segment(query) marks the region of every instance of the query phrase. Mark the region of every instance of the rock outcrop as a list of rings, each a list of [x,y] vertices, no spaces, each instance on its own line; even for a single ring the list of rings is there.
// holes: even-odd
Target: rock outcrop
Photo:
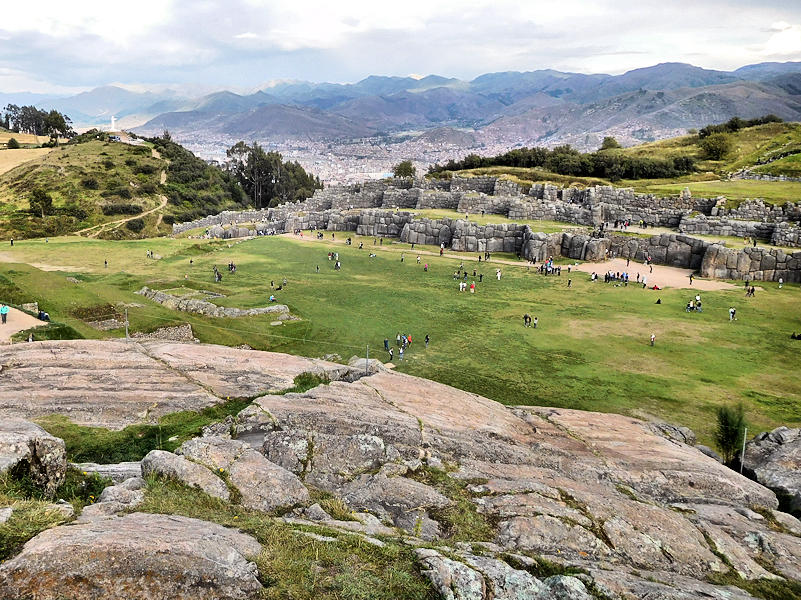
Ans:
[[[785,427],[780,427],[770,432],[765,432],[755,437],[746,444],[744,467],[755,480],[774,491],[787,505],[788,509],[801,515],[801,429],[792,429]]]
[[[292,388],[295,377],[303,373],[313,373],[325,379],[336,380],[350,376],[351,369],[344,365],[290,355],[199,344],[193,345],[156,341],[141,342],[73,340],[69,341],[47,341],[13,345],[3,350],[3,384],[0,388],[0,422],[10,418],[33,418],[60,413],[78,424],[120,429],[133,423],[155,423],[162,415],[187,410],[198,410],[222,402],[227,398],[251,397]]]
[[[236,488],[241,496],[241,504],[247,508],[268,512],[309,502],[309,492],[296,475],[271,462],[244,442],[221,438],[198,438],[185,442],[179,450],[182,455],[215,471],[222,471],[228,475],[230,485]]]
[[[332,373],[331,382],[301,393],[263,394],[237,416],[205,429],[206,436],[186,442],[177,454],[155,451],[142,461],[142,471],[175,477],[215,495],[269,513],[280,511],[282,523],[301,528],[317,542],[334,543],[339,535],[356,535],[376,547],[399,535],[416,548],[423,573],[446,598],[577,598],[600,593],[612,598],[716,598],[722,600],[751,600],[743,590],[709,583],[719,573],[746,580],[801,580],[801,522],[780,510],[774,492],[726,467],[689,444],[694,441],[690,430],[617,415],[520,405],[512,408],[441,384],[383,369],[355,380],[349,367],[294,357],[200,345],[147,344],[136,355],[162,365],[197,388],[214,391],[287,389],[295,372]],[[0,570],[0,596],[30,591],[40,573],[43,588],[55,581],[75,582],[75,572],[99,574],[95,596],[102,596],[107,582],[133,567],[128,557],[138,552],[158,583],[186,567],[190,581],[173,596],[189,593],[215,553],[197,557],[204,547],[192,520],[162,521],[154,515],[113,516],[137,506],[137,480],[108,488],[79,524],[45,531]],[[239,582],[223,588],[228,595],[242,589],[258,590],[245,558],[258,551],[256,544],[245,550],[225,540],[229,552],[221,565],[234,564],[218,582]],[[306,485],[330,493],[338,519],[312,503]],[[90,538],[109,551],[91,568],[82,563]],[[164,539],[178,540],[174,555],[152,556]],[[134,569],[128,596],[147,597],[138,593],[143,571]],[[792,436],[781,431],[769,434],[771,445],[788,446]],[[79,349],[131,347],[123,343],[84,342]],[[56,371],[73,357],[54,351],[50,366]],[[76,552],[69,560],[63,547],[75,540]],[[437,551],[421,548],[428,539],[437,541]],[[39,410],[33,403],[16,407],[20,412]],[[107,368],[112,372],[115,355],[107,356]],[[548,576],[568,570],[576,577]],[[544,563],[551,570],[538,575]]]
[[[209,522],[177,516],[134,513],[123,516],[52,528],[30,540],[19,555],[0,566],[0,598],[36,598],[40,600],[92,600],[99,598],[110,600],[160,600],[164,598],[194,600],[201,598],[212,600],[248,600],[257,596],[263,589],[257,578],[257,567],[249,560],[259,554],[261,547],[253,537]]]
[[[26,476],[48,496],[52,496],[64,480],[67,468],[65,444],[61,439],[56,438],[34,423],[18,418],[2,418],[0,422],[0,473],[11,472],[17,477]]]
[[[190,487],[197,488],[211,496],[225,500],[230,499],[230,492],[225,482],[208,468],[167,451],[159,450],[152,450],[143,459],[141,465],[143,478],[153,474],[179,481]]]

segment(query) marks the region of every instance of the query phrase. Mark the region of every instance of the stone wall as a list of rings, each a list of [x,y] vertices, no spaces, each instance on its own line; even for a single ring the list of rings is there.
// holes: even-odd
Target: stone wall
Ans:
[[[776,246],[795,247],[801,247],[801,228],[796,224],[789,224],[791,223],[777,223],[773,232],[771,239],[771,243]]]
[[[446,209],[457,210],[462,197],[462,192],[456,192],[432,190],[426,190],[420,196],[416,209]]]
[[[590,226],[601,222],[599,209],[588,209],[576,204],[565,203],[560,201],[532,201],[524,199],[514,200],[509,205],[508,218],[512,220],[546,220],[573,223],[581,225]]]
[[[681,233],[718,236],[749,237],[764,240],[771,240],[776,226],[776,223],[729,219],[725,218],[711,217],[700,215],[694,218],[683,218],[679,224],[678,228]]]
[[[405,189],[391,188],[383,192],[382,208],[409,208],[413,209],[418,207],[424,190],[417,188]]]
[[[771,249],[748,247],[742,250],[726,248],[716,244],[710,246],[704,255],[700,268],[701,276],[706,277],[730,279],[742,279],[754,281],[777,281],[780,277],[786,282],[801,282],[801,251],[788,254],[779,249]]]
[[[731,219],[774,222],[794,221],[797,222],[801,219],[801,204],[797,203],[786,203],[783,205],[774,205],[758,199],[752,199],[744,201],[734,208],[726,208],[725,201],[719,202],[716,207],[715,216],[726,217]]]
[[[494,194],[497,178],[493,177],[470,177],[452,176],[451,181],[450,190],[455,192],[459,191],[464,192],[480,192],[486,194]]]
[[[408,212],[397,212],[386,210],[371,210],[361,212],[356,232],[359,235],[378,237],[400,237],[405,225],[412,220],[412,214]]]
[[[462,213],[480,214],[480,213],[508,215],[511,205],[515,198],[508,196],[487,195],[482,193],[464,193],[458,203],[457,212]]]
[[[444,243],[446,247],[450,247],[453,233],[456,221],[452,219],[443,219],[439,220],[425,219],[415,219],[409,221],[403,228],[400,236],[401,242],[418,244],[439,245]]]
[[[521,252],[524,236],[524,232],[527,226],[515,224],[497,224],[479,225],[473,222],[462,220],[456,220],[451,242],[451,248],[456,251],[471,252],[503,252],[516,253]]]
[[[649,256],[654,263],[682,268],[699,269],[704,255],[707,249],[711,244],[702,240],[684,235],[666,233],[646,238],[620,235],[610,235],[609,256],[627,258],[638,262],[645,262]]]

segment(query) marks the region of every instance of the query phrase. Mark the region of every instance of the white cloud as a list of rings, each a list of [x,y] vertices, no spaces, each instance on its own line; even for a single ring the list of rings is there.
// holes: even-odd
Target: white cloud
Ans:
[[[0,68],[14,69],[17,75],[0,79],[0,91],[20,91],[19,85],[70,87],[99,85],[109,81],[202,84],[244,86],[271,79],[350,81],[372,74],[432,73],[467,78],[489,71],[551,69],[615,73],[664,61],[690,62],[708,68],[728,69],[763,60],[801,60],[801,3],[772,0],[762,0],[757,6],[750,0],[559,0],[408,0],[402,4],[372,0],[226,0],[137,0],[136,4],[98,0],[43,0],[5,5],[0,26]]]

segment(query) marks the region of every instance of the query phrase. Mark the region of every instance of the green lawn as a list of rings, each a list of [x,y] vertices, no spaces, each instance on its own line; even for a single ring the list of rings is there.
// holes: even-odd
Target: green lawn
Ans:
[[[801,343],[790,339],[790,332],[801,331],[799,286],[764,283],[754,299],[745,299],[740,288],[704,293],[704,314],[688,314],[682,309],[692,294],[687,290],[646,291],[636,286],[622,287],[589,282],[585,274],[573,274],[573,289],[566,289],[567,275],[544,278],[521,266],[503,265],[503,281],[494,280],[495,264],[471,262],[476,256],[421,250],[423,263],[431,264],[426,274],[407,245],[397,242],[376,246],[366,237],[364,250],[342,244],[346,234],[337,234],[337,243],[303,241],[290,236],[263,237],[243,242],[174,239],[110,242],[70,238],[24,241],[4,249],[0,273],[12,281],[20,298],[3,298],[14,301],[37,299],[54,320],[66,322],[88,338],[121,334],[95,331],[75,317],[76,309],[128,303],[132,331],[189,321],[202,341],[232,345],[247,343],[253,347],[317,357],[336,352],[345,360],[370,348],[370,355],[384,360],[383,339],[410,332],[415,341],[398,370],[450,384],[510,404],[552,405],[660,418],[691,427],[709,443],[715,406],[743,401],[753,431],[782,425],[801,426],[801,386],[794,369]],[[226,306],[249,307],[266,305],[271,281],[286,277],[289,285],[276,296],[303,320],[273,328],[268,317],[220,320],[173,312],[132,293],[144,285],[159,289],[187,287],[226,294],[215,302]],[[485,274],[476,294],[460,293],[451,275],[461,261]],[[75,272],[45,271],[23,263],[71,266]],[[540,317],[538,330],[522,328],[522,314]],[[343,267],[338,273],[326,255],[332,249],[339,252]],[[211,275],[214,264],[225,274],[222,283],[215,284]],[[739,321],[728,323],[727,308],[736,305]],[[229,276],[225,265],[232,259],[238,266],[238,273]],[[147,249],[163,256],[162,260],[146,259]],[[658,343],[651,349],[647,340],[654,331]],[[422,342],[427,333],[433,342],[427,351]],[[70,283],[65,276],[77,277],[81,283]]]
[[[679,194],[685,187],[689,188],[694,197],[710,197],[725,196],[730,206],[737,206],[744,200],[748,198],[758,198],[763,200],[767,203],[780,205],[786,202],[796,202],[801,201],[801,182],[770,182],[751,180],[719,180],[715,181],[671,183],[644,183],[635,186],[636,191],[666,196]]]
[[[529,225],[539,232],[552,233],[578,229],[587,231],[591,231],[592,228],[564,222],[541,220],[532,220],[510,219],[498,214],[486,214],[484,215],[472,213],[469,216],[469,220],[479,225],[494,224],[514,224]],[[411,211],[421,218],[438,219],[450,218],[453,219],[465,219],[465,213],[454,210],[442,209],[424,209]]]

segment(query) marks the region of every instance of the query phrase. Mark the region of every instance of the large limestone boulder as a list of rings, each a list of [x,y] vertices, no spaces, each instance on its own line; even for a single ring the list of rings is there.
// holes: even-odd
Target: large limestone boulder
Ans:
[[[209,469],[201,465],[167,451],[153,450],[144,457],[141,464],[142,476],[146,477],[152,474],[177,480],[191,487],[197,488],[211,496],[227,501],[230,497],[230,492],[224,481]]]
[[[263,589],[257,578],[257,568],[250,560],[261,552],[260,544],[250,536],[209,522],[178,516],[133,513],[124,516],[53,528],[45,531],[28,542],[18,556],[0,565],[0,598],[36,598],[40,600],[93,600],[100,598],[107,600],[162,600],[166,598],[173,600],[244,600],[256,597]]]
[[[228,473],[230,484],[237,488],[241,495],[241,502],[244,507],[267,512],[286,507],[308,502],[310,498],[308,491],[298,477],[286,469],[272,462],[243,442],[235,440],[211,437],[212,438],[198,438],[185,442],[178,451],[186,457],[203,464],[214,470],[222,470]]]
[[[0,422],[12,417],[31,419],[52,414],[65,415],[78,424],[117,429],[136,423],[155,423],[160,416],[186,410],[199,410],[232,398],[251,397],[292,388],[296,376],[309,371],[331,381],[349,376],[350,368],[345,365],[291,355],[217,346],[159,341],[128,342],[124,341],[71,340],[66,341],[48,341],[13,345],[3,350],[3,383],[0,387]]]
[[[65,444],[62,440],[51,435],[38,425],[19,418],[0,419],[0,473],[11,472],[19,476],[26,475],[30,477],[33,483],[41,488],[47,496],[52,496],[64,480],[67,466]]]
[[[757,436],[746,444],[744,469],[753,476],[755,480],[771,489],[787,501],[790,510],[801,513],[801,428],[793,429],[782,426],[770,432],[765,432]]]

